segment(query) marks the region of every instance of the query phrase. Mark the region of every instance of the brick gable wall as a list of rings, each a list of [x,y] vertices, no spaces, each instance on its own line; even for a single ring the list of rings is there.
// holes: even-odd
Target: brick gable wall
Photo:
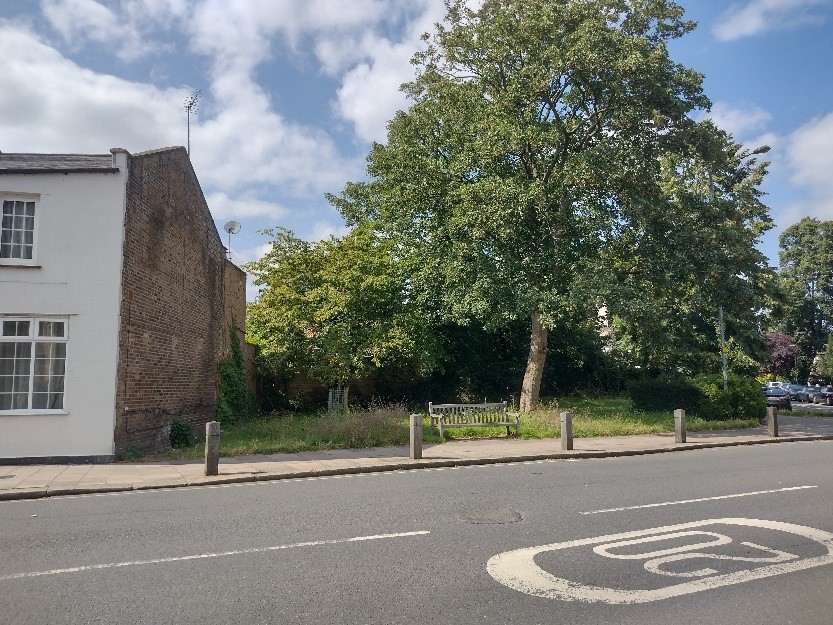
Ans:
[[[245,327],[245,274],[226,260],[225,252],[185,149],[174,148],[129,157],[123,257],[121,317],[114,438],[116,455],[132,449],[157,449],[169,447],[170,421],[183,418],[199,428],[216,415],[217,364],[229,351],[229,327]]]

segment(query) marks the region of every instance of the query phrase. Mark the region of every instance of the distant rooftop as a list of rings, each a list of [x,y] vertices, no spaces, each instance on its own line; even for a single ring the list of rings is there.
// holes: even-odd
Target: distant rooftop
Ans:
[[[113,154],[86,155],[78,154],[37,154],[15,153],[0,153],[0,174],[74,173],[116,173],[119,169],[113,166]]]

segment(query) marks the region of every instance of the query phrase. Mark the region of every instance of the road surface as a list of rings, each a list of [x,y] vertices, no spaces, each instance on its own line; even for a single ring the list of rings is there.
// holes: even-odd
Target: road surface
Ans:
[[[831,625],[833,616],[833,442],[806,442],[618,458],[550,461],[454,469],[422,470],[212,487],[68,497],[0,503],[0,622],[5,624],[156,623],[344,623],[645,624]]]

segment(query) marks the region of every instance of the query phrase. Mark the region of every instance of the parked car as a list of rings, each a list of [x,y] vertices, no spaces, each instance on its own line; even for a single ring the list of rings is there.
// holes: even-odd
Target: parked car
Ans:
[[[763,392],[765,393],[766,405],[769,407],[774,407],[785,410],[792,410],[792,405],[790,395],[787,391],[779,387],[769,387]]]
[[[799,399],[799,395],[804,391],[806,395],[805,387],[801,385],[795,384],[789,384],[785,389],[790,395],[792,401],[803,401]]]
[[[816,391],[815,387],[809,386],[799,386],[800,390],[799,390],[792,394],[792,400],[798,402],[807,403],[812,402],[812,397]]]
[[[822,387],[816,388],[812,396],[812,403],[816,404],[833,405],[833,387],[828,386],[826,387]]]

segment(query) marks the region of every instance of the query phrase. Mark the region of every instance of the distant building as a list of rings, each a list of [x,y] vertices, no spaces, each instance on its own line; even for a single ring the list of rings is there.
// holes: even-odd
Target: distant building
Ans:
[[[107,461],[129,450],[167,447],[171,420],[181,418],[199,426],[215,416],[218,362],[229,353],[232,331],[241,337],[245,323],[245,273],[228,260],[185,148],[175,147],[132,155],[117,147],[105,155],[0,153],[0,414],[0,461],[23,462],[45,460]]]

